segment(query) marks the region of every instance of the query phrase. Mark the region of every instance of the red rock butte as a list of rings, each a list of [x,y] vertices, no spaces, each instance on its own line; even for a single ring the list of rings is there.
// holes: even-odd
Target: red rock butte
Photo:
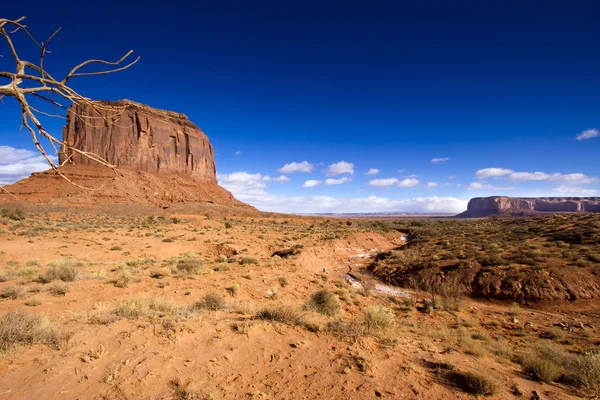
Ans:
[[[183,114],[154,108],[128,100],[123,100],[115,102],[98,101],[95,108],[85,104],[73,104],[67,115],[67,122],[63,130],[63,141],[74,148],[97,155],[117,167],[116,172],[63,146],[59,153],[60,171],[75,183],[88,189],[80,188],[69,183],[52,170],[33,174],[29,177],[5,188],[21,201],[58,203],[95,204],[126,203],[155,205],[164,207],[176,203],[199,203],[206,202],[235,207],[252,208],[237,200],[217,183],[213,148],[206,134]],[[15,201],[14,197],[1,192],[0,201]]]
[[[469,201],[468,206],[466,211],[458,215],[458,217],[474,218],[495,215],[517,216],[520,215],[532,215],[546,213],[594,212],[600,212],[600,197],[557,197],[535,198],[517,198],[498,196],[486,197],[473,198]]]

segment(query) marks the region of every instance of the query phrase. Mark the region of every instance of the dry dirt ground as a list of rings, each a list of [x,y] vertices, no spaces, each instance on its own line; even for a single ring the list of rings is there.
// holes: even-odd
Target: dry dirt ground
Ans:
[[[582,352],[598,346],[600,324],[598,306],[590,302],[554,304],[531,309],[505,304],[461,299],[458,311],[429,307],[430,294],[408,291],[408,297],[395,297],[372,290],[371,278],[361,274],[360,266],[367,264],[368,257],[357,256],[389,250],[403,245],[404,233],[372,230],[361,221],[273,216],[245,217],[215,213],[181,214],[166,213],[162,216],[99,213],[98,209],[75,208],[64,210],[36,210],[0,218],[0,399],[378,399],[467,399],[479,394],[495,399],[550,399],[593,398],[593,387],[536,380],[519,360],[537,346]],[[345,279],[349,266],[366,287],[354,289]],[[23,333],[13,327],[31,319]],[[271,255],[282,250],[293,254]],[[321,296],[311,302],[312,296],[321,291]]]

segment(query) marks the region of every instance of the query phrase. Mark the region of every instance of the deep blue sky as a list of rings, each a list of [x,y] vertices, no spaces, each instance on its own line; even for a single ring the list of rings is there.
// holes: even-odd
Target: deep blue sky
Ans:
[[[72,83],[81,94],[98,99],[129,99],[184,113],[207,133],[217,152],[216,162],[221,182],[239,197],[262,208],[287,211],[460,209],[467,198],[483,195],[591,195],[600,190],[600,184],[591,178],[600,176],[600,137],[578,141],[574,137],[587,129],[600,129],[600,4],[596,2],[509,1],[343,2],[280,1],[268,2],[146,2],[144,6],[125,6],[126,2],[21,2],[1,5],[0,17],[15,18],[25,14],[32,33],[42,41],[60,25],[63,29],[53,42],[45,66],[57,77],[86,58],[116,59],[131,48],[143,58],[132,69],[115,75],[80,79]],[[17,132],[19,125],[14,100],[0,106],[0,144],[22,149],[32,149],[28,136]],[[312,173],[286,174],[291,181],[281,184],[258,179],[265,175],[275,178],[283,164],[306,161],[315,165]],[[353,180],[339,185],[325,185],[326,166],[343,160],[353,164],[354,173],[335,175]],[[496,177],[475,171],[494,167],[520,172],[544,172],[538,180],[505,172]],[[368,181],[382,179],[413,180],[404,186],[373,187]],[[13,69],[5,44],[0,43],[0,70]],[[36,54],[26,41],[17,41],[24,54]],[[307,179],[323,182],[314,188],[301,187]],[[364,176],[370,167],[381,170],[378,175]],[[59,133],[60,120],[46,124]],[[431,163],[432,158],[451,158],[443,163]],[[437,187],[425,187],[428,182],[437,182]]]

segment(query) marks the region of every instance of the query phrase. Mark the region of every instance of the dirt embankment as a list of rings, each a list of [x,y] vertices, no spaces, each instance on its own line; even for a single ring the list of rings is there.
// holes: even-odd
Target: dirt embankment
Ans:
[[[453,290],[453,287],[460,286],[465,293],[473,297],[513,301],[518,302],[538,302],[588,300],[600,297],[600,278],[588,269],[540,268],[524,266],[483,267],[476,262],[461,262],[454,264],[433,267],[417,266],[403,270],[397,267],[399,263],[391,253],[384,253],[374,262],[368,268],[375,276],[387,283],[393,284],[398,286],[422,290]]]

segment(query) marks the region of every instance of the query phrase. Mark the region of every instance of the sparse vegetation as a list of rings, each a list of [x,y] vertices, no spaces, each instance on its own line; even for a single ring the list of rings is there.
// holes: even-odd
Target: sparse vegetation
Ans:
[[[469,393],[479,396],[489,396],[498,393],[501,387],[498,381],[492,378],[488,375],[484,375],[479,373],[455,371],[450,374],[450,379],[460,388]]]
[[[30,346],[38,343],[45,344],[55,349],[59,348],[65,338],[48,320],[43,314],[34,314],[23,311],[12,311],[0,316],[0,352],[6,352],[11,350],[18,345]]]
[[[321,290],[323,291],[319,291],[313,295],[310,301],[307,305],[307,308],[312,309],[322,314],[329,316],[334,316],[338,314],[340,309],[340,303],[338,297],[332,292],[325,290]]]

